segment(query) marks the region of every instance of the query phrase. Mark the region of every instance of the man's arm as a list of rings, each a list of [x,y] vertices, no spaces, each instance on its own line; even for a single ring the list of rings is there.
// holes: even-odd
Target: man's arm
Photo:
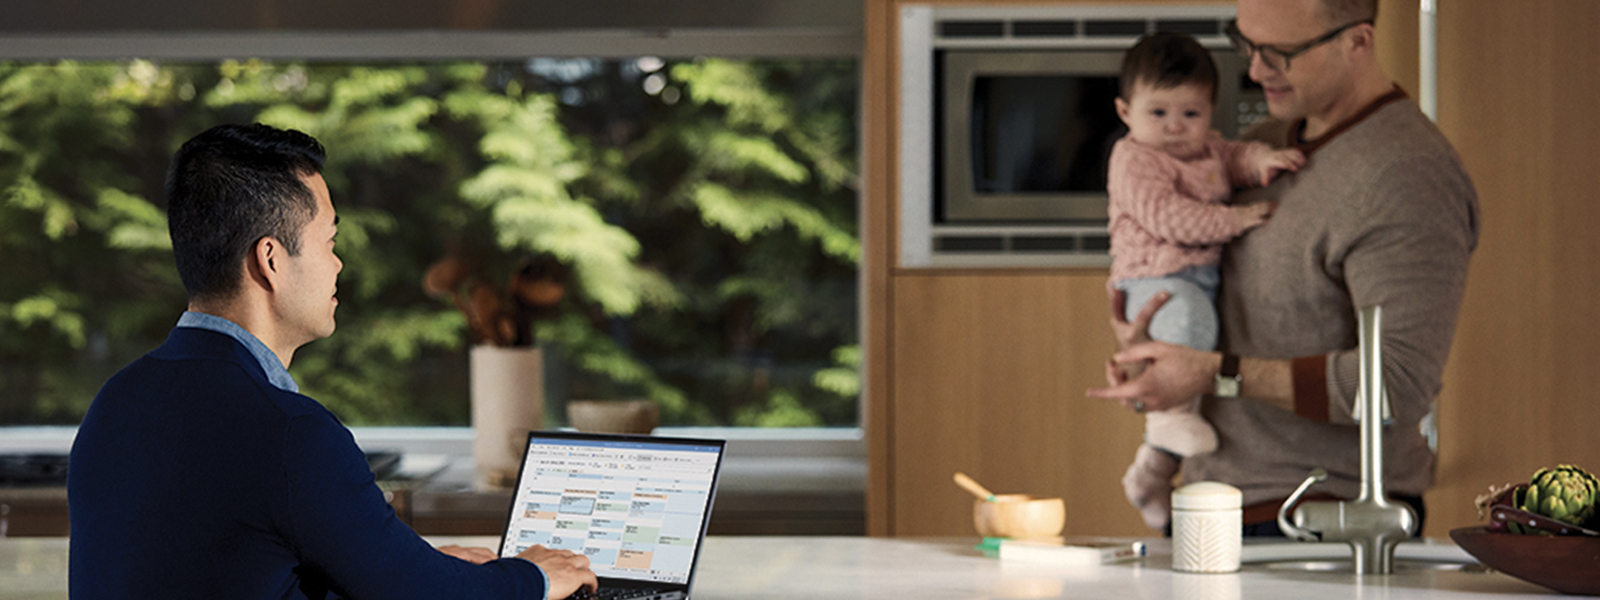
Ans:
[[[1337,257],[1353,307],[1382,306],[1383,372],[1385,387],[1397,423],[1412,424],[1425,418],[1439,392],[1465,288],[1470,256],[1477,241],[1476,197],[1469,181],[1449,156],[1416,155],[1395,161],[1365,189],[1370,198],[1362,198],[1358,237]],[[1346,423],[1350,420],[1359,383],[1359,356],[1354,348],[1332,353],[1323,368],[1327,380],[1322,387],[1330,420]]]
[[[436,548],[441,552],[447,555],[475,564],[483,564],[495,560],[499,558],[492,549],[480,547],[464,547],[457,545],[447,545]]]
[[[1185,403],[1197,396],[1210,393],[1221,364],[1222,354],[1151,340],[1148,334],[1149,324],[1155,313],[1171,297],[1165,292],[1159,293],[1146,304],[1132,322],[1124,319],[1126,298],[1122,290],[1111,290],[1112,327],[1121,349],[1107,366],[1108,387],[1091,389],[1086,392],[1089,397],[1116,399],[1129,408],[1139,405],[1148,411],[1160,411]],[[1241,396],[1291,411],[1295,410],[1291,361],[1248,357],[1240,357]]]
[[[1373,225],[1362,229],[1361,239],[1336,257],[1355,307],[1384,306],[1384,379],[1397,421],[1412,424],[1422,419],[1438,391],[1464,289],[1468,260],[1476,244],[1478,228],[1475,195],[1464,174],[1439,163],[1440,157],[1421,156],[1391,166],[1388,173],[1367,188],[1383,199],[1364,203],[1373,209],[1360,217]],[[1189,397],[1181,394],[1209,392],[1221,355],[1181,348],[1164,348],[1143,333],[1163,298],[1158,295],[1131,324],[1121,319],[1120,300],[1113,297],[1113,327],[1123,351],[1112,359],[1116,363],[1146,360],[1155,377],[1128,378],[1122,369],[1107,367],[1108,387],[1088,390],[1091,397],[1121,399],[1125,407],[1141,403],[1148,410],[1161,410]],[[1323,356],[1290,360],[1242,359],[1242,395],[1318,420],[1349,421],[1358,382],[1358,352],[1353,347]],[[1303,363],[1306,376],[1297,395],[1294,364]]]
[[[1294,411],[1295,397],[1291,360],[1240,357],[1240,397],[1268,404],[1289,411]]]
[[[535,564],[519,559],[492,560],[478,566],[435,549],[396,517],[376,485],[362,453],[347,430],[326,412],[293,417],[283,447],[285,495],[281,505],[281,535],[302,566],[301,577],[320,575],[344,596],[393,599],[456,597],[493,598],[545,598],[545,576]],[[550,592],[559,593],[554,580]]]

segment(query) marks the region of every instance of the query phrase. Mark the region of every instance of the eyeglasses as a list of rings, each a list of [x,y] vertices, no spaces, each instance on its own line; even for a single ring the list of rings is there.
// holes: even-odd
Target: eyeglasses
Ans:
[[[1265,66],[1275,71],[1284,72],[1289,71],[1291,59],[1316,47],[1331,41],[1350,28],[1363,24],[1372,25],[1374,21],[1369,19],[1352,22],[1336,28],[1312,40],[1286,50],[1264,45],[1259,45],[1244,36],[1238,28],[1236,20],[1231,20],[1224,31],[1241,57],[1250,60],[1253,54],[1259,54]]]

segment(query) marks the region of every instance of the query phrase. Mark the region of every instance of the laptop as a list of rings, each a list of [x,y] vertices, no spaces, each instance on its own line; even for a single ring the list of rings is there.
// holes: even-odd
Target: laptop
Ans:
[[[529,436],[499,554],[509,558],[534,545],[585,553],[599,582],[598,597],[622,597],[655,600],[687,600],[699,552],[703,545],[726,441],[720,440],[547,431],[534,431]]]

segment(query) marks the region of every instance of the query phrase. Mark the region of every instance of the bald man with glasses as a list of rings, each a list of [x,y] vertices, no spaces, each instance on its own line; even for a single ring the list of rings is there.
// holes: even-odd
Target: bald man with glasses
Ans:
[[[1470,258],[1478,239],[1479,215],[1475,190],[1451,144],[1380,67],[1375,50],[1376,0],[1238,0],[1237,19],[1226,31],[1239,53],[1250,61],[1249,77],[1263,86],[1271,118],[1246,135],[1274,146],[1298,148],[1308,157],[1307,166],[1264,187],[1239,193],[1235,203],[1278,201],[1272,220],[1226,245],[1218,303],[1222,332],[1219,350],[1212,353],[1148,340],[1148,319],[1165,299],[1158,295],[1131,323],[1122,319],[1123,297],[1113,294],[1112,324],[1123,347],[1107,366],[1108,387],[1088,390],[1091,397],[1115,399],[1130,409],[1164,410],[1203,393],[1202,414],[1218,430],[1217,451],[1184,459],[1184,481],[1221,480],[1244,491],[1246,535],[1278,535],[1276,510],[1313,468],[1327,468],[1329,480],[1311,489],[1326,496],[1353,500],[1360,490],[1359,435],[1351,417],[1358,383],[1357,314],[1362,307],[1380,304],[1384,310],[1383,370],[1395,421],[1386,434],[1387,490],[1425,516],[1421,495],[1431,484],[1436,459],[1419,425],[1433,408],[1456,324]],[[1117,364],[1145,363],[1143,373],[1130,379]]]

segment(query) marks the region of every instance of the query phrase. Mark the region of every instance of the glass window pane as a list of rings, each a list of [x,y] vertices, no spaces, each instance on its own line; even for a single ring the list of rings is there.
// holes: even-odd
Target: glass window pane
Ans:
[[[0,262],[0,425],[76,423],[106,377],[160,343],[185,305],[166,237],[161,188],[167,159],[182,141],[215,123],[261,121],[311,132],[330,149],[325,173],[341,216],[339,330],[297,352],[291,370],[304,389],[353,425],[467,425],[467,347],[476,342],[535,343],[546,349],[547,423],[560,424],[565,398],[649,397],[659,402],[663,425],[855,425],[858,413],[857,222],[858,61],[851,58],[756,60],[638,57],[626,59],[544,59],[474,63],[373,63],[229,61],[215,64],[126,62],[0,63]],[[469,300],[480,286],[504,307],[493,312]],[[497,315],[490,327],[472,328],[468,313]]]

